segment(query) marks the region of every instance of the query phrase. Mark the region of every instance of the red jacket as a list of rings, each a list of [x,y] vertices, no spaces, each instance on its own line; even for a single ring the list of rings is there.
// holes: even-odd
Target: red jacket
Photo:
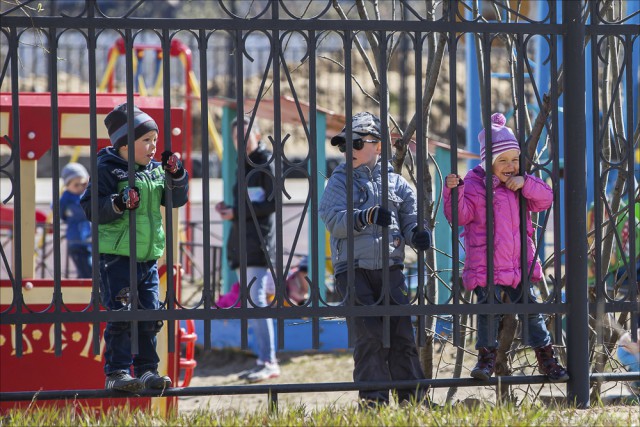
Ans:
[[[517,287],[522,277],[521,266],[519,192],[521,192],[526,201],[527,258],[529,270],[534,260],[535,248],[532,238],[533,230],[530,213],[544,211],[552,205],[553,191],[545,182],[534,176],[525,174],[525,183],[521,190],[514,192],[505,187],[496,176],[493,176],[494,236],[494,284]],[[486,225],[485,170],[478,166],[469,172],[464,179],[464,183],[458,187],[458,225],[464,226],[463,237],[466,256],[462,277],[465,288],[471,290],[479,286],[483,287],[487,286],[487,258]],[[452,223],[451,190],[444,187],[444,206],[446,218]],[[535,282],[542,279],[542,269],[537,256],[530,281]]]

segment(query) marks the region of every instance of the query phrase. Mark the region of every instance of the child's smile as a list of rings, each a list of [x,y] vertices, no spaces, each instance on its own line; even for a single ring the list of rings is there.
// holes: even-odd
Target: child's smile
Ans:
[[[519,174],[519,158],[520,154],[518,150],[512,149],[500,154],[493,164],[493,174],[503,183],[507,182],[510,178]]]

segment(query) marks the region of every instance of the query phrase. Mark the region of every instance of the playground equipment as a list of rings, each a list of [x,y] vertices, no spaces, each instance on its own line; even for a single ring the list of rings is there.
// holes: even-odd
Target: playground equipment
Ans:
[[[29,324],[22,329],[25,350],[21,358],[15,356],[15,326],[3,325],[0,329],[0,354],[2,359],[0,381],[0,391],[75,389],[95,389],[104,387],[104,377],[102,369],[102,355],[91,354],[92,330],[91,325],[82,323],[63,324],[63,357],[54,357],[49,324]],[[51,95],[47,93],[20,93],[18,105],[20,150],[18,158],[20,165],[20,189],[12,189],[20,199],[20,212],[35,212],[37,160],[52,147],[52,134]],[[56,127],[59,131],[56,140],[59,145],[86,146],[90,143],[89,94],[64,94],[57,95],[58,111]],[[158,352],[161,356],[159,371],[168,373],[177,384],[181,367],[186,370],[182,386],[188,385],[195,366],[193,359],[194,325],[187,322],[187,331],[179,330],[178,337],[169,337],[165,327],[158,337]],[[37,311],[48,309],[53,298],[53,279],[35,279],[33,248],[22,244],[22,254],[11,253],[12,271],[20,267],[24,298],[29,310]],[[85,310],[91,298],[92,280],[61,279],[62,293],[66,307],[72,310]],[[160,410],[169,411],[177,405],[177,397],[159,398],[119,399],[80,402],[94,409],[127,403],[131,406],[153,407]],[[182,151],[184,144],[184,109],[171,108],[170,115],[173,128],[170,136],[173,151]],[[23,214],[3,226],[18,228],[23,242],[35,241],[36,215]],[[164,121],[164,107],[161,97],[136,97],[135,103],[155,120],[161,128]],[[0,123],[11,141],[17,141],[18,135],[13,135],[12,118],[13,112],[11,94],[3,93],[0,97]],[[96,120],[100,125],[112,107],[126,101],[126,95],[98,94],[96,98]],[[0,311],[6,310],[14,299],[11,280],[0,280]],[[180,359],[178,352],[168,353],[169,339],[176,339],[174,348],[180,348],[181,341],[187,345],[187,357]],[[99,149],[110,144],[106,129],[99,125],[97,129],[97,143]],[[160,294],[165,295],[167,290],[166,265],[160,265]],[[179,297],[180,265],[174,265],[174,293]],[[173,241],[177,247],[178,211],[174,214]],[[1,409],[13,406],[13,402],[3,402]],[[159,147],[163,147],[165,135],[160,134]],[[80,371],[83,375],[72,375]]]
[[[0,358],[4,361],[0,365],[0,391],[99,389],[104,387],[103,356],[92,352],[93,329],[89,323],[63,323],[62,328],[62,357],[55,357],[53,337],[55,324],[26,324],[22,332],[24,351],[21,358],[15,357],[15,328],[8,325],[0,325]],[[158,338],[158,352],[161,356],[162,371],[174,379],[176,386],[185,387],[191,380],[196,363],[194,359],[195,342],[197,338],[193,321],[187,321],[185,329],[180,327],[178,337],[173,337],[176,345],[185,344],[185,357],[178,357],[178,353],[167,353],[167,337],[161,333]],[[74,403],[86,410],[91,410],[98,414],[112,407],[127,406],[144,409],[153,408],[167,413],[177,408],[177,397],[156,398],[146,397],[132,399],[123,397],[106,399],[79,399]],[[23,292],[25,303],[34,311],[46,310],[52,298],[54,284],[52,279],[23,279]],[[62,285],[66,307],[73,312],[85,309],[92,290],[91,279],[65,279]],[[12,299],[12,283],[8,280],[0,280],[0,310],[5,310]],[[14,407],[27,408],[32,402],[1,402],[0,408],[2,412]],[[66,401],[40,401],[36,406],[66,406]],[[166,264],[159,268],[161,287],[166,287]],[[104,341],[101,340],[100,353],[104,352]],[[104,331],[105,324],[101,322],[100,333]],[[182,370],[184,377],[179,381]]]
[[[134,46],[133,64],[134,82],[134,91],[143,96],[161,96],[163,74],[162,64],[163,56],[162,47],[158,45],[140,44]],[[192,68],[192,53],[190,48],[178,39],[172,39],[170,47],[170,55],[179,59],[185,70],[184,94],[185,98],[185,114],[188,119],[185,123],[185,137],[186,143],[184,160],[186,168],[191,171],[192,130],[190,118],[192,117],[192,101],[200,99],[201,89],[196,76]],[[126,53],[124,40],[119,38],[109,50],[107,66],[99,87],[100,92],[114,93],[115,70],[118,59]],[[153,90],[150,92],[146,85],[141,67],[142,61],[147,57],[147,52],[153,53],[154,68],[155,72]],[[222,144],[211,115],[207,112],[209,138],[218,157],[222,160]]]

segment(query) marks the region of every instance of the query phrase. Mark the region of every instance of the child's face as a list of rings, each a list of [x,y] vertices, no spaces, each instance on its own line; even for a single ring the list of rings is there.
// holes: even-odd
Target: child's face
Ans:
[[[249,134],[247,138],[246,149],[246,153],[249,154],[253,152],[258,146],[259,138],[260,140],[260,135],[255,132],[248,133],[249,131],[248,125],[244,125],[244,131],[245,137]],[[236,127],[232,127],[232,135],[234,146],[236,148],[236,152],[238,150],[237,129]]]
[[[518,150],[512,149],[500,154],[493,164],[492,170],[494,175],[498,177],[500,181],[504,183],[513,176],[519,175],[519,158],[520,154]]]
[[[85,190],[88,184],[88,179],[81,177],[77,177],[71,179],[66,186],[67,190],[71,193],[77,195],[81,195]]]
[[[134,160],[136,164],[144,166],[148,165],[151,161],[156,151],[156,146],[158,138],[158,132],[154,130],[148,132],[136,140],[134,144]],[[119,151],[122,157],[126,160],[128,160],[128,146],[122,146]]]
[[[369,134],[361,137],[362,141],[364,142],[360,150],[353,148],[352,153],[353,168],[356,168],[362,165],[366,165],[371,169],[374,167],[381,152],[381,142],[374,136]],[[347,156],[349,152],[345,151],[345,156]]]

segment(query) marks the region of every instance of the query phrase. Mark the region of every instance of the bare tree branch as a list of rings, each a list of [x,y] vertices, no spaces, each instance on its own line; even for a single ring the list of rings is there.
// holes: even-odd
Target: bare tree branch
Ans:
[[[427,79],[423,95],[422,103],[423,107],[423,116],[419,119],[424,122],[430,113],[430,108],[433,98],[441,66],[447,38],[446,34],[441,33],[439,37],[433,64],[427,71]],[[409,122],[402,138],[395,141],[394,146],[396,149],[396,154],[392,162],[395,172],[401,171],[404,161],[409,141],[411,140],[416,130],[416,120],[418,119],[415,114]],[[425,139],[426,141],[426,133],[427,129],[425,129]],[[418,143],[424,143],[425,141],[418,141]],[[446,6],[448,3],[444,3]]]
[[[353,38],[357,49],[361,56],[370,75],[376,89],[379,93],[380,83],[379,78],[377,74],[376,70],[372,64],[371,61],[357,36]],[[338,0],[333,0],[333,4],[334,8],[338,13],[341,19],[346,20],[348,19],[346,15],[340,5]],[[378,57],[375,50],[374,52],[374,57]]]

